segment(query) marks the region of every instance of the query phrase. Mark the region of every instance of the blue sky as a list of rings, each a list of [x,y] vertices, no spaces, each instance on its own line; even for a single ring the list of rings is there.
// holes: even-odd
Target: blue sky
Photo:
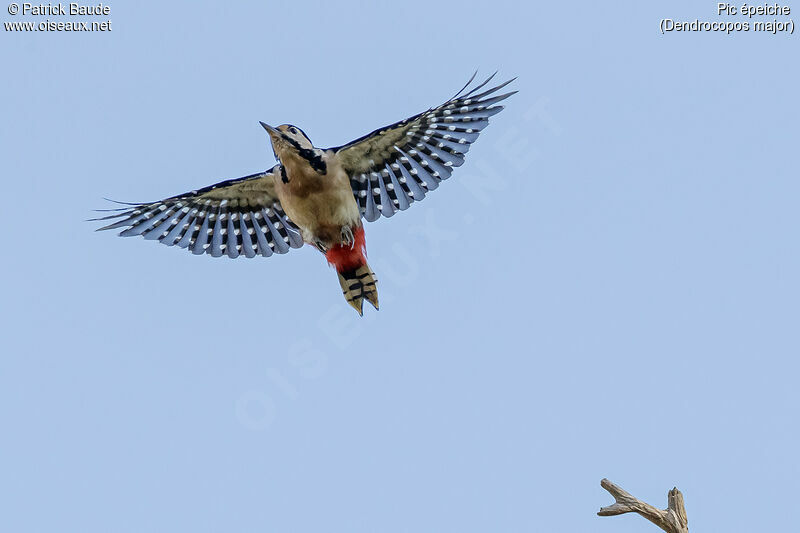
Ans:
[[[661,18],[717,20],[715,2],[536,3],[214,2],[111,2],[111,33],[0,33],[3,114],[0,141],[5,203],[0,215],[8,234],[4,255],[0,389],[0,512],[5,530],[18,532],[267,531],[419,532],[424,531],[655,531],[639,517],[598,518],[595,511],[612,500],[598,485],[603,476],[661,508],[672,485],[683,490],[693,531],[782,531],[792,527],[800,485],[798,282],[798,37],[766,34],[660,34]],[[259,120],[301,126],[318,147],[335,146],[446,100],[475,70],[518,78],[506,110],[496,116],[450,180],[407,211],[366,226],[369,259],[380,280],[381,310],[360,318],[343,302],[335,274],[311,248],[254,260],[201,257],[139,239],[120,239],[84,221],[104,198],[150,201],[268,168],[275,163]]]

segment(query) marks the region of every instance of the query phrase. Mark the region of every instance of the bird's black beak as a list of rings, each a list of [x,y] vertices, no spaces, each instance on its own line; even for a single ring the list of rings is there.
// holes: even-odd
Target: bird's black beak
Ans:
[[[271,135],[279,136],[280,132],[275,128],[265,123],[260,121],[261,126]]]

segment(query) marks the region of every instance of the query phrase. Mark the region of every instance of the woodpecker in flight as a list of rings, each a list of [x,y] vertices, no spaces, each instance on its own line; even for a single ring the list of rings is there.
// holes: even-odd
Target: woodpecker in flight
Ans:
[[[377,130],[342,146],[326,149],[316,148],[300,128],[288,124],[275,127],[260,122],[269,136],[278,164],[264,172],[226,181],[156,202],[140,204],[123,203],[126,207],[108,210],[115,213],[94,220],[117,220],[97,230],[125,228],[119,236],[142,235],[145,239],[156,240],[168,246],[176,245],[198,255],[206,253],[214,257],[251,257],[285,253],[306,243],[316,247],[336,270],[345,299],[361,315],[364,298],[378,309],[377,280],[366,259],[366,248],[362,218],[372,222],[381,216],[388,217],[422,199],[463,162],[465,154],[487,124],[489,117],[504,109],[499,103],[518,91],[495,94],[514,79],[480,92],[495,75],[465,93],[474,79],[474,74],[465,87],[445,103],[409,118]]]

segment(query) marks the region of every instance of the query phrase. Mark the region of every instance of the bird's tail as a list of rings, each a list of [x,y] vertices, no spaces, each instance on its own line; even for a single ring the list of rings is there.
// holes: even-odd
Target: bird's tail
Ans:
[[[361,315],[363,315],[363,300],[366,299],[378,310],[377,281],[373,272],[367,262],[355,269],[338,273],[339,281],[345,298],[350,305]]]
[[[378,309],[377,278],[367,262],[365,254],[365,240],[363,227],[359,226],[353,233],[354,241],[352,245],[335,245],[326,252],[327,261],[336,268],[339,280],[345,299],[359,314],[363,316],[363,300],[365,299]]]

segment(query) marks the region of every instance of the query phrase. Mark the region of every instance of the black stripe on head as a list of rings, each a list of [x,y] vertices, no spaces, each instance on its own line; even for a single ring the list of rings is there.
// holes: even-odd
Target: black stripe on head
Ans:
[[[298,152],[300,156],[307,160],[314,170],[323,175],[327,174],[327,166],[321,156],[317,154],[312,150],[304,149],[300,149]]]
[[[313,150],[301,147],[297,141],[283,134],[282,135],[283,139],[293,147],[300,157],[308,161],[314,170],[323,175],[325,175],[327,171],[327,166],[321,156],[317,154]]]

